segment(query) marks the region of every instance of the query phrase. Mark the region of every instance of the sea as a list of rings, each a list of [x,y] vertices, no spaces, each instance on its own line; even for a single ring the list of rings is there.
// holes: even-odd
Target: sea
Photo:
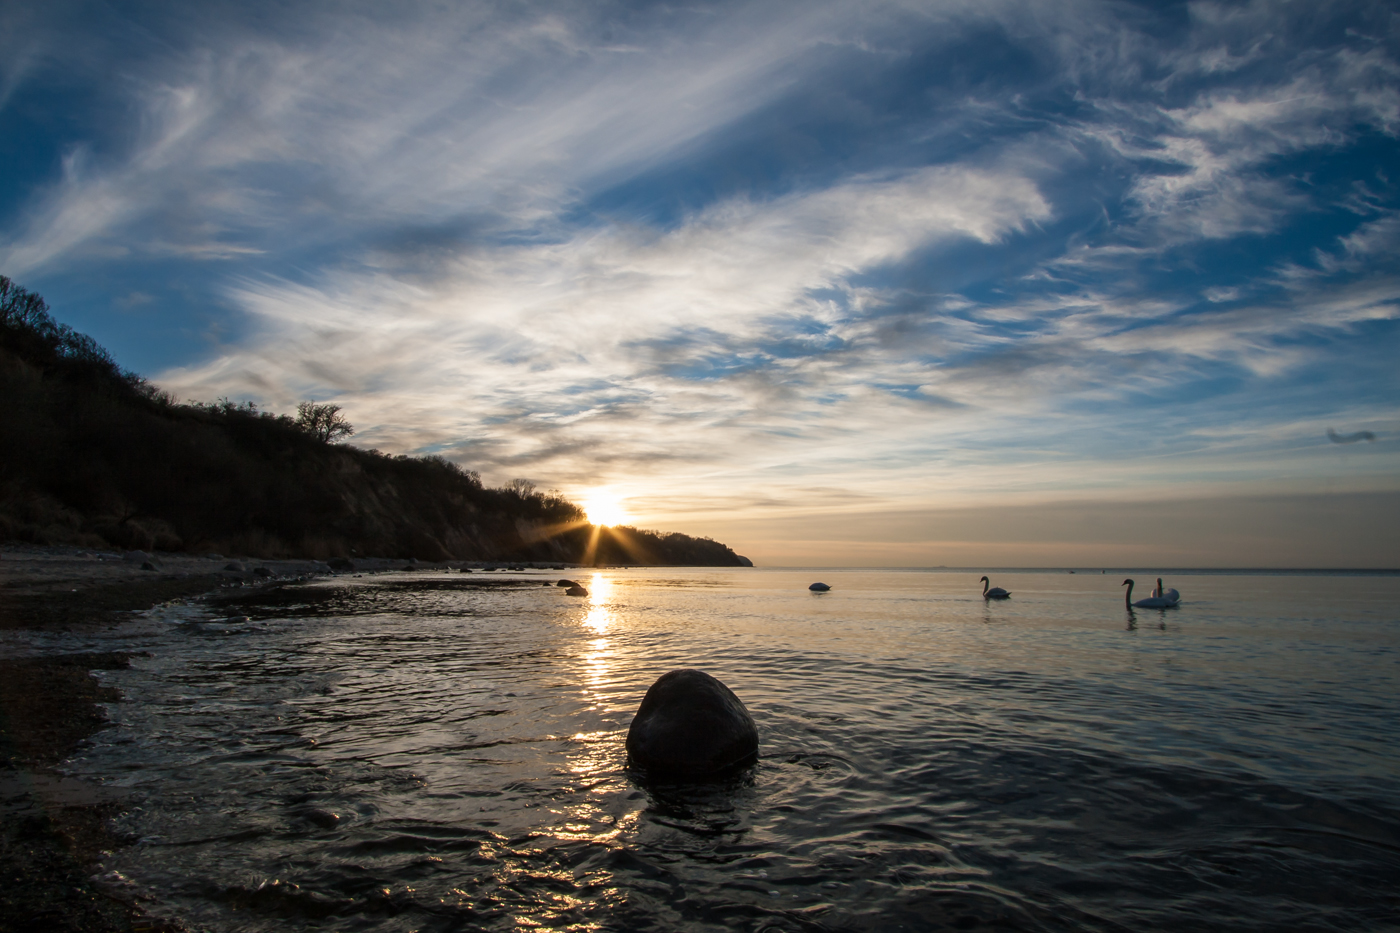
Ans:
[[[138,651],[129,669],[98,673],[125,698],[106,709],[114,725],[96,734],[64,768],[123,800],[116,827],[129,841],[102,863],[100,881],[194,931],[278,931],[1344,931],[1400,929],[1400,573],[1076,570],[989,572],[1010,599],[983,600],[978,570],[623,568],[489,573],[407,572],[338,577],[154,609],[98,636],[31,636],[26,650]],[[717,782],[655,784],[626,769],[625,732],[650,683],[674,668],[701,668],[732,688],[758,723],[761,756],[752,767]],[[1159,575],[1182,596],[1172,610],[1127,609],[1124,576],[1146,597]],[[585,585],[588,597],[569,597],[554,583],[566,575]]]

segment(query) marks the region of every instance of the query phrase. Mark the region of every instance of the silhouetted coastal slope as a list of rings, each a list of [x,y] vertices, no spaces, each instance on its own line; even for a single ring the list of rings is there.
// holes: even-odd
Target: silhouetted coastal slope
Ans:
[[[52,544],[326,558],[371,555],[429,560],[525,560],[607,564],[740,565],[747,562],[719,542],[684,535],[590,526],[578,505],[518,481],[503,489],[484,487],[477,474],[439,457],[390,456],[330,442],[325,428],[228,402],[182,405],[140,377],[119,367],[97,342],[54,321],[42,299],[0,275],[0,538]]]

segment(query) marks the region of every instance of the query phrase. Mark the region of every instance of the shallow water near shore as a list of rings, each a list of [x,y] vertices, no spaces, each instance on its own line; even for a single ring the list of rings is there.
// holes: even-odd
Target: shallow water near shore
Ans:
[[[137,840],[103,867],[194,929],[219,931],[328,930],[1352,930],[1384,927],[1400,914],[1400,576],[1177,574],[1166,581],[1184,594],[1179,609],[1126,612],[1117,575],[1030,572],[993,575],[1013,598],[984,603],[976,573],[650,569],[586,574],[587,599],[567,598],[544,573],[520,573],[521,587],[473,588],[474,575],[411,573],[336,579],[251,595],[239,603],[157,609],[101,641],[102,649],[150,651],[128,670],[101,672],[126,698],[70,770],[124,792],[132,806],[120,825]],[[719,677],[745,701],[761,730],[761,761],[729,784],[643,787],[624,770],[626,726],[651,681],[675,667],[699,667]],[[826,595],[806,591],[817,578],[834,586]]]

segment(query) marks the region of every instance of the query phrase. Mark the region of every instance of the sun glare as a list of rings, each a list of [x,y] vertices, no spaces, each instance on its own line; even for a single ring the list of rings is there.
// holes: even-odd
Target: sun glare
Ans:
[[[591,524],[611,526],[621,524],[627,520],[627,516],[618,497],[602,491],[595,491],[588,496],[583,504],[588,520]]]

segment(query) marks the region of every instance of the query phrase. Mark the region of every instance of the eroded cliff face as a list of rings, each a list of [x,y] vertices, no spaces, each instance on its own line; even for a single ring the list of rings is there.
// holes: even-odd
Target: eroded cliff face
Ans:
[[[485,488],[475,474],[439,458],[393,457],[309,437],[286,420],[254,412],[180,405],[142,395],[98,372],[46,367],[0,347],[0,538],[104,548],[232,553],[271,558],[380,556],[424,560],[506,560],[563,562],[740,564],[733,552],[713,541],[627,529],[592,529],[579,507],[561,498],[528,491]]]
[[[329,442],[330,434],[296,420],[230,402],[180,404],[140,377],[122,369],[97,342],[54,321],[42,299],[0,275],[0,539],[138,550],[213,551],[264,557],[348,557],[372,555],[405,559],[740,564],[734,552],[708,539],[627,529],[593,529],[578,505],[520,482],[498,490],[483,486],[478,475],[440,457],[392,456]]]

